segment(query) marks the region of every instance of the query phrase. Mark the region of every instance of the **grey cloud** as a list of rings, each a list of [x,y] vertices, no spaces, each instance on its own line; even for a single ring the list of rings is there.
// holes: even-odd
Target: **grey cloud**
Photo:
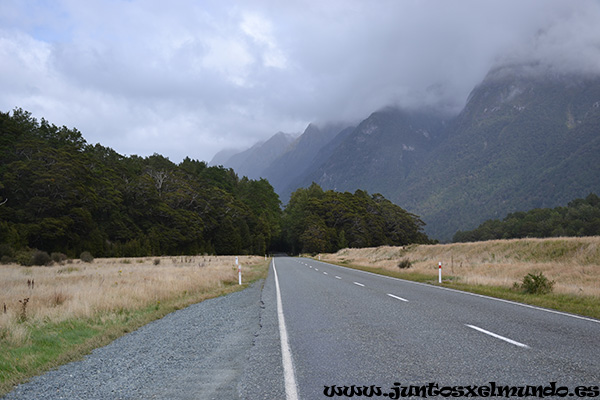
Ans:
[[[125,154],[147,155],[158,152],[178,161],[186,156],[208,160],[221,148],[249,146],[279,131],[298,133],[311,121],[355,121],[380,108],[394,103],[402,107],[435,106],[454,112],[461,108],[471,90],[495,64],[532,62],[559,70],[573,70],[596,73],[600,64],[600,5],[597,1],[539,0],[525,2],[513,0],[407,1],[312,0],[236,2],[181,0],[165,1],[88,1],[64,0],[51,7],[32,0],[4,0],[0,5],[0,87],[0,110],[7,111],[18,105],[54,123],[78,128],[91,143],[99,142]]]

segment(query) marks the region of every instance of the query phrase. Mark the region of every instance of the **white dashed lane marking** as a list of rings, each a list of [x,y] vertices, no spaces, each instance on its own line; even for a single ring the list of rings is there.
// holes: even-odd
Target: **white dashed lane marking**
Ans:
[[[408,300],[398,296],[391,294],[388,293],[387,295],[390,297],[406,302],[408,302]]]
[[[527,345],[513,340],[499,335],[481,328],[473,325],[465,324],[468,327],[495,338],[502,340],[519,347],[525,348],[529,348],[529,346]]]

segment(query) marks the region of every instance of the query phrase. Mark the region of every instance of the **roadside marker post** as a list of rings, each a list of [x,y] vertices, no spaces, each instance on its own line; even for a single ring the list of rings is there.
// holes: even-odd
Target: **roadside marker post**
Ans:
[[[438,267],[439,273],[439,282],[441,285],[442,281],[442,264],[443,263],[439,262],[439,269]]]
[[[235,262],[238,267],[238,275],[239,285],[242,285],[241,268],[241,264],[239,264],[239,261],[237,256],[236,255]]]

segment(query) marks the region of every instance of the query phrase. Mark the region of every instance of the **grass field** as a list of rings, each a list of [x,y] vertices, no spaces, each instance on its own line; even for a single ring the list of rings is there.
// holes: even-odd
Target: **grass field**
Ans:
[[[12,386],[53,367],[78,358],[95,348],[106,344],[120,336],[173,311],[208,298],[226,294],[245,287],[248,283],[267,276],[268,264],[263,257],[238,257],[242,267],[243,285],[239,286],[235,257],[194,256],[117,259],[95,259],[91,264],[79,261],[48,267],[26,267],[15,265],[0,265],[0,395],[9,391]]]
[[[436,283],[438,278],[438,262],[442,263],[443,285],[451,287],[579,314],[600,318],[600,237],[496,240],[484,242],[392,247],[387,246],[361,249],[344,249],[334,254],[320,254],[322,260],[359,268],[411,280]],[[525,274],[541,274],[555,282],[552,293],[541,295],[525,294],[514,288],[514,283],[521,284]],[[398,266],[402,260],[409,260],[411,268],[402,269]]]

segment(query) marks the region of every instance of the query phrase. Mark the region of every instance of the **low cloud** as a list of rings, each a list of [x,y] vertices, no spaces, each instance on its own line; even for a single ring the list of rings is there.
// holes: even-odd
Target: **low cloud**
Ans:
[[[373,3],[355,0],[237,2],[177,0],[167,3],[160,1],[83,1],[67,0],[46,4],[31,0],[4,0],[0,5],[0,109],[5,112],[19,106],[54,123],[78,128],[89,142],[106,145],[123,154],[163,154],[178,162],[186,156],[209,161],[216,152],[227,147],[247,147],[280,131],[300,133],[310,121],[357,121],[378,108],[393,104],[405,107],[435,106],[455,113],[463,106],[470,91],[492,67],[505,63],[532,62],[562,71],[600,73],[600,3],[595,1],[539,0],[526,2],[511,0],[482,2],[478,0],[401,2],[386,0]]]

